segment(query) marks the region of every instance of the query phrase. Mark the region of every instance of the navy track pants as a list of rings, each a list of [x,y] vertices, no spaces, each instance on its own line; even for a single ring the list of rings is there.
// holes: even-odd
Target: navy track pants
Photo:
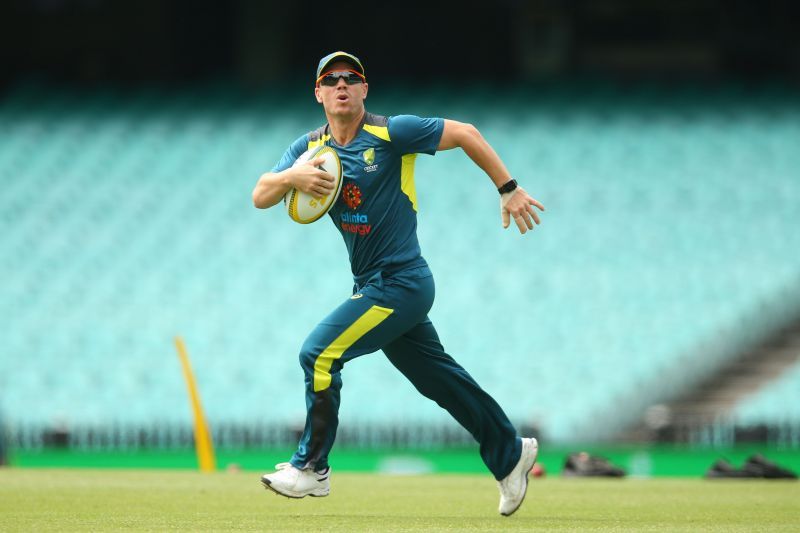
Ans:
[[[376,274],[361,286],[356,286],[354,294],[323,320],[306,339],[300,354],[300,362],[305,374],[307,418],[298,449],[290,461],[296,467],[321,471],[328,467],[328,456],[336,436],[342,381],[340,372],[344,363],[359,356],[382,350],[393,365],[408,378],[421,394],[433,400],[452,415],[479,442],[481,458],[497,480],[509,475],[521,456],[521,440],[502,409],[442,347],[435,329],[427,315],[433,303],[435,291],[434,282],[427,268],[417,268],[390,275]]]

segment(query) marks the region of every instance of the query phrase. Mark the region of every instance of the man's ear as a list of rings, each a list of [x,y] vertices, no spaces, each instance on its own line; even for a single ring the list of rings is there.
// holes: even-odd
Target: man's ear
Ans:
[[[367,97],[368,89],[368,85],[366,82],[362,84],[363,90],[363,99],[366,99]]]
[[[320,89],[319,87],[315,87],[314,92],[316,100],[318,103],[322,104],[322,99],[320,93]]]

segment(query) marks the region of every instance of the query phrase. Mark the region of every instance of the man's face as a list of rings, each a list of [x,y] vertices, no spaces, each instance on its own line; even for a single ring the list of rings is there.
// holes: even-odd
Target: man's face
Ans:
[[[348,85],[344,78],[339,78],[335,86],[329,86],[321,84],[315,88],[315,95],[318,103],[322,104],[326,112],[332,115],[338,115],[347,116],[359,114],[364,107],[364,101],[367,95],[368,87],[368,83],[359,83]],[[349,63],[341,61],[337,61],[327,67],[324,72],[354,70],[354,66]]]

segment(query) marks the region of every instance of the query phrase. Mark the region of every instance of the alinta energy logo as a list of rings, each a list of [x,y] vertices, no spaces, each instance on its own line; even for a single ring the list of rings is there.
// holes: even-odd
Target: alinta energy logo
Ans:
[[[366,214],[355,212],[344,212],[340,215],[341,223],[341,227],[343,231],[363,236],[368,234],[371,230],[371,225]],[[353,182],[346,184],[342,192],[342,196],[344,201],[349,208],[354,211],[362,204],[363,199],[361,189]]]

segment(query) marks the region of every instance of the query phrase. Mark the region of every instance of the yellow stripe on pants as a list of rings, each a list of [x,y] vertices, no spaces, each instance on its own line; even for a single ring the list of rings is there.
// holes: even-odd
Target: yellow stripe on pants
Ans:
[[[314,391],[318,392],[327,389],[331,383],[330,369],[334,361],[340,358],[346,350],[367,333],[381,323],[392,313],[393,309],[373,305],[330,344],[325,349],[317,358],[314,365]]]

